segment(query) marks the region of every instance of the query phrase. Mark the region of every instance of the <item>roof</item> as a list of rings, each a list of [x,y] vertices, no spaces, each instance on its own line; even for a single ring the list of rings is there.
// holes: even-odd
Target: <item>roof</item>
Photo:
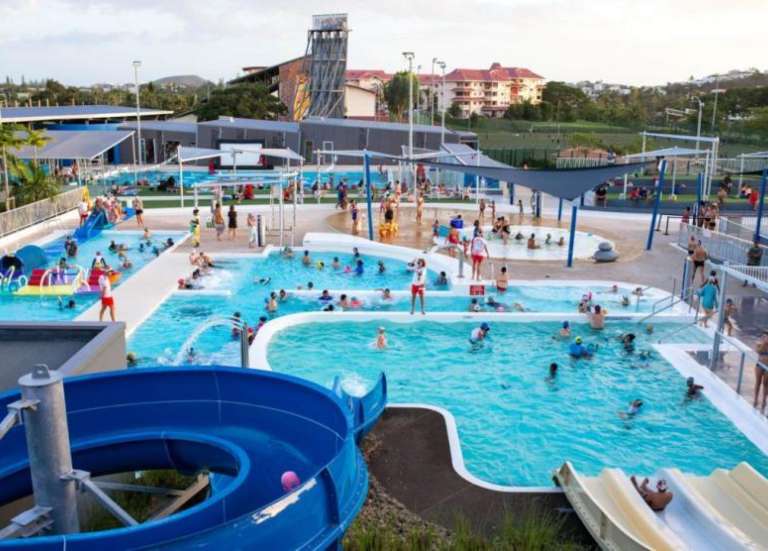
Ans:
[[[235,84],[252,80],[255,80],[271,72],[279,73],[280,66],[281,67],[295,62],[304,60],[307,56],[300,56],[269,66],[258,66],[244,67],[243,69],[247,73],[229,81],[229,84]]]
[[[345,85],[346,88],[350,88],[364,92],[368,94],[375,95],[377,95],[376,91],[371,89],[356,85],[347,83]]]
[[[166,121],[145,121],[141,123],[141,130],[151,130],[163,132],[171,132],[193,134],[197,133],[197,124],[192,122]],[[127,122],[119,125],[118,129],[135,129],[137,126],[136,122]]]
[[[49,131],[44,134],[49,140],[44,146],[36,148],[25,146],[13,152],[16,157],[23,159],[60,160],[87,159],[94,159],[118,144],[132,136],[135,132],[126,130],[108,131],[97,130],[91,131]]]
[[[391,80],[393,74],[382,70],[376,69],[371,70],[367,69],[357,70],[352,69],[345,71],[345,80],[352,80],[377,78],[383,81]]]
[[[493,159],[480,152],[478,157],[478,151],[465,144],[455,144],[447,143],[442,145],[442,149],[449,154],[441,158],[442,162],[446,162],[459,164],[486,167],[493,167],[510,168],[509,166]]]
[[[493,63],[489,70],[477,69],[458,68],[445,75],[445,80],[453,82],[458,81],[509,81],[513,79],[522,78],[539,79],[544,80],[542,76],[537,74],[526,68],[516,67],[503,67],[497,63]]]
[[[299,123],[295,122],[283,121],[261,120],[231,117],[220,117],[218,120],[208,121],[197,123],[201,126],[231,128],[252,129],[278,132],[299,133]]]
[[[4,107],[0,112],[2,122],[13,123],[65,120],[98,119],[125,118],[136,118],[136,111],[135,107],[107,105],[74,105],[72,106],[30,107]],[[140,113],[141,117],[152,116],[170,115],[174,111],[145,108],[141,108]]]
[[[374,121],[354,119],[329,118],[319,117],[307,117],[301,122],[308,124],[354,128],[365,128],[394,131],[408,131],[410,126],[406,123],[401,123],[385,121]],[[413,128],[415,132],[440,133],[442,130],[440,126],[414,124]],[[446,133],[452,133],[450,129],[446,129]]]

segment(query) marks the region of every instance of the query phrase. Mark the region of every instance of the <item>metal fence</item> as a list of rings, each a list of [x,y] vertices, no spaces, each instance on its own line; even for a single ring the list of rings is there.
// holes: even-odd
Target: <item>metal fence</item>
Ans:
[[[570,157],[558,157],[556,160],[556,169],[591,168],[611,165],[614,163],[605,158]]]
[[[738,394],[753,406],[756,400],[755,393],[755,385],[757,370],[762,370],[768,372],[768,366],[762,363],[758,354],[736,339],[720,332],[719,336],[722,343],[729,346],[721,347],[717,365],[714,372]],[[701,353],[706,356],[711,352]]]
[[[676,243],[683,248],[687,248],[690,236],[693,236],[702,243],[710,258],[720,262],[728,262],[734,265],[741,265],[747,262],[747,252],[752,245],[751,239],[745,239],[716,231],[706,230],[697,226],[681,224]],[[768,247],[759,245],[763,252],[760,265],[768,266]]]
[[[46,220],[76,208],[82,197],[82,192],[79,187],[56,195],[52,198],[42,200],[22,206],[12,210],[0,213],[0,237],[4,236]]]
[[[718,232],[749,241],[753,241],[756,227],[756,217],[743,217],[739,218],[737,223],[734,218],[720,217],[718,224]],[[761,227],[761,237],[765,240],[765,236]]]

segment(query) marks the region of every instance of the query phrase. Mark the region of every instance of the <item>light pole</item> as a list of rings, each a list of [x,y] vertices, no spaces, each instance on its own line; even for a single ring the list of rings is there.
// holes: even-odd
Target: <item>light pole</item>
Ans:
[[[136,105],[137,131],[138,155],[138,165],[141,166],[143,157],[143,150],[141,138],[140,100],[140,94],[138,72],[141,65],[141,60],[134,60],[132,63],[134,70]]]
[[[446,63],[443,61],[436,62],[441,69],[442,78],[440,95],[441,111],[441,145],[445,144],[445,117],[446,113],[445,92],[445,73]]]
[[[413,155],[413,62],[415,55],[413,52],[407,51],[402,54],[408,60],[409,72],[408,70],[409,86],[408,122],[409,125],[408,142],[408,149],[409,165]]]
[[[702,116],[703,106],[704,104],[698,96],[691,96],[690,99],[698,101],[698,114],[697,133],[696,146],[696,150],[698,153],[700,142],[701,130]]]
[[[434,125],[434,110],[435,88],[435,66],[438,62],[437,58],[433,56],[432,61],[430,83],[430,88],[429,99],[430,103],[429,107],[430,119],[430,125]]]
[[[715,132],[716,118],[718,99],[719,94],[724,92],[727,90],[723,89],[716,88],[711,92],[714,94],[713,115],[712,113],[711,129],[712,135]]]

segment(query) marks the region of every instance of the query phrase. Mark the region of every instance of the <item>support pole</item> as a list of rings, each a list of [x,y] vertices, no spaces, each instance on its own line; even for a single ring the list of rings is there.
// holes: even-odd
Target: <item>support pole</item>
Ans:
[[[677,158],[676,158],[671,162],[673,163],[672,172],[672,178],[671,195],[673,199],[676,193],[676,186]]]
[[[240,337],[241,367],[246,369],[250,367],[249,362],[249,342],[248,327],[247,323],[243,319],[240,333]]]
[[[38,403],[32,408],[24,409],[23,416],[26,435],[32,485],[36,506],[51,508],[54,532],[58,534],[78,533],[79,529],[76,482],[72,480],[62,480],[63,476],[67,475],[73,471],[62,374],[55,371],[49,371],[46,365],[40,364],[34,367],[32,373],[22,376],[18,381],[23,399]]]
[[[628,174],[624,174],[623,193],[623,199],[627,199],[628,183]]]
[[[562,221],[563,202],[563,198],[559,198],[558,205],[558,213],[557,218],[558,222]]]
[[[738,194],[740,198],[743,185],[743,179],[744,165],[745,159],[743,155],[742,155],[740,159],[739,181],[738,182]]]
[[[703,176],[700,171],[697,176],[696,191],[696,203],[694,206],[694,215],[696,219],[698,219],[702,196]]]
[[[663,189],[665,173],[667,165],[667,160],[661,160],[659,168],[659,176],[655,190],[656,192],[654,200],[654,204],[649,233],[646,246],[646,250],[652,250],[653,238],[659,209],[661,200],[661,190]]]
[[[177,156],[179,171],[179,185],[181,192],[181,207],[183,208],[184,204],[183,197],[183,170],[182,151],[182,147],[180,144],[177,148]]]
[[[712,354],[710,360],[710,368],[713,372],[718,364],[721,340],[721,334],[723,329],[725,318],[725,310],[724,306],[726,298],[726,292],[728,275],[727,271],[729,264],[726,260],[721,271],[720,290],[718,308],[718,317],[713,344]]]
[[[370,157],[366,149],[364,152],[363,156],[364,168],[364,174],[366,195],[368,226],[369,239],[374,240],[372,205],[371,179],[370,176]]]
[[[284,246],[284,207],[283,186],[282,175],[278,183],[279,189],[279,197],[278,201],[279,205],[279,231],[280,233],[279,244],[281,248]]]
[[[509,185],[509,189],[510,205],[514,205],[515,201],[515,197],[514,192],[515,188],[514,183],[510,182],[507,184]]]
[[[768,168],[765,168],[762,173],[760,184],[760,189],[758,206],[755,230],[754,241],[760,242],[761,225],[764,208],[764,202],[766,189],[766,185],[768,178]]]
[[[573,257],[575,242],[577,215],[578,206],[574,203],[572,207],[570,230],[567,263],[567,267],[572,267],[573,263]]]
[[[536,211],[536,218],[539,219],[541,218],[542,202],[542,197],[541,192],[537,191],[536,194],[536,199],[535,203]]]

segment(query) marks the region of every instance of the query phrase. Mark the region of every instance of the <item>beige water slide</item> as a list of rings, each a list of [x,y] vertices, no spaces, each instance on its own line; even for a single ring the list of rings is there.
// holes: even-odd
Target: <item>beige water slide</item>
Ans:
[[[747,464],[743,462],[732,470],[718,469],[708,476],[686,475],[675,469],[660,470],[652,479],[664,478],[674,497],[663,513],[654,512],[644,501],[623,471],[616,469],[604,469],[598,476],[585,476],[578,474],[570,463],[565,463],[554,475],[577,513],[602,549],[621,551],[648,550],[695,550],[768,549],[768,481]]]

